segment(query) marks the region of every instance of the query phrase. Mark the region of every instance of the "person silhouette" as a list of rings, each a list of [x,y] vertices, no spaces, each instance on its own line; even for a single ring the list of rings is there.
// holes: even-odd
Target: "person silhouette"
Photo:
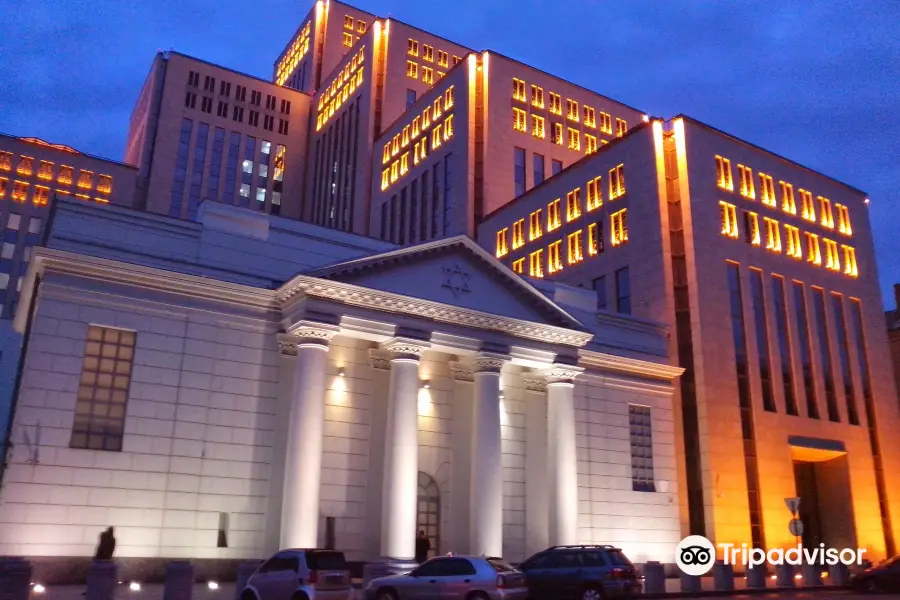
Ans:
[[[415,550],[415,561],[420,564],[428,560],[428,554],[431,549],[430,540],[425,535],[425,530],[420,530],[416,539]]]
[[[116,545],[116,540],[114,536],[114,529],[110,526],[100,534],[97,548],[94,559],[97,560],[111,560],[113,556]]]

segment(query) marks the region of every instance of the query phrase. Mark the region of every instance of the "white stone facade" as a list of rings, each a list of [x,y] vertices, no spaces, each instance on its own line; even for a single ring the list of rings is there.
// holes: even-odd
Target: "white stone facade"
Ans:
[[[334,544],[352,560],[409,557],[416,526],[415,475],[419,470],[434,479],[440,491],[440,551],[501,553],[514,562],[553,543],[608,543],[620,545],[634,561],[666,560],[679,537],[671,380],[680,373],[664,357],[665,331],[655,324],[623,316],[584,324],[583,310],[556,302],[508,272],[469,240],[457,238],[347,263],[295,278],[275,291],[55,250],[38,250],[23,295],[34,302],[33,316],[20,311],[16,325],[27,334],[24,371],[13,418],[13,449],[0,490],[0,553],[33,556],[86,556],[93,553],[100,529],[115,526],[120,557],[211,558],[262,557],[288,542],[325,545],[328,518],[333,516]],[[136,344],[121,452],[75,449],[70,444],[87,331],[91,324],[135,331]],[[629,404],[651,407],[655,492],[632,491]],[[594,336],[634,348],[617,355],[590,349]],[[227,514],[227,547],[217,547],[221,513]],[[318,489],[318,515],[289,509],[314,500]],[[457,270],[460,280],[446,287],[444,268]],[[383,489],[388,464],[396,484]]]

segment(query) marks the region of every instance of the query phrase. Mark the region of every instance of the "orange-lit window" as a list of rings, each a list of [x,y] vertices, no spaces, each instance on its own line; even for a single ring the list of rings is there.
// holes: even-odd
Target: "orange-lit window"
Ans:
[[[761,237],[757,214],[749,211],[744,211],[744,219],[745,241],[753,246],[759,247],[761,244]]]
[[[782,250],[779,222],[775,220],[765,217],[765,220],[767,233],[766,237],[767,241],[766,248],[771,251],[780,253]]]
[[[435,99],[433,103],[433,107],[432,116],[433,120],[437,120],[442,113],[442,106],[441,102],[442,98],[440,95],[439,97]]]
[[[627,131],[627,123],[624,119],[616,118],[616,137],[620,137],[624,136]]]
[[[32,201],[34,205],[40,206],[47,205],[49,201],[49,195],[50,191],[48,187],[36,185],[34,190],[33,197]]]
[[[419,144],[420,148],[420,156],[424,161],[424,159],[427,155],[427,141],[428,143],[427,136],[421,140]]]
[[[803,189],[799,189],[802,203],[802,218],[813,223],[816,220],[814,207],[812,197],[812,193]]]
[[[562,124],[558,123],[553,123],[553,131],[551,140],[554,144],[561,145],[563,144],[563,129]]]
[[[85,170],[80,170],[77,186],[82,189],[91,189],[93,186],[93,172]]]
[[[454,90],[455,86],[451,85],[445,90],[444,95],[444,109],[448,110],[452,109],[454,105]]]
[[[787,244],[787,255],[793,258],[802,259],[803,255],[799,229],[790,225],[785,225],[785,229]]]
[[[612,121],[611,116],[607,113],[600,111],[600,130],[604,133],[612,135]]]
[[[852,229],[849,214],[849,210],[847,206],[840,204],[836,204],[838,215],[839,231],[843,234],[848,235],[852,235]]]
[[[453,64],[454,66],[460,63],[462,59],[462,57],[454,55],[453,56]]]
[[[524,245],[525,241],[524,234],[524,218],[513,223],[512,240],[512,247],[514,250],[519,248]]]
[[[561,203],[560,199],[555,199],[548,204],[548,214],[547,231],[549,232],[561,227],[561,218],[560,209]]]
[[[395,156],[399,153],[400,149],[400,134],[398,133],[392,138],[391,147],[391,156]]]
[[[596,123],[595,110],[593,107],[585,106],[583,107],[584,113],[584,124],[589,127],[596,128]]]
[[[365,33],[367,28],[366,22],[361,20],[357,22],[357,32],[360,33]]]
[[[408,171],[409,167],[409,151],[403,153],[400,160],[400,174],[401,176],[405,175]]]
[[[526,118],[527,114],[526,111],[515,107],[513,107],[514,121],[514,130],[522,132],[527,132],[527,123]]]
[[[840,271],[840,260],[837,243],[832,240],[824,238],[822,240],[825,247],[826,257],[826,268],[833,271]]]
[[[591,211],[602,206],[602,178],[598,176],[587,182],[587,210]]]
[[[771,207],[775,207],[777,204],[773,180],[771,176],[760,172],[759,175],[761,186],[761,199],[764,204]]]
[[[404,126],[401,132],[401,147],[405,148],[409,145],[410,141],[410,126]]]
[[[453,127],[453,115],[449,115],[444,121],[443,125],[444,131],[443,137],[446,142],[452,137],[454,132]]]
[[[406,75],[410,78],[414,79],[418,79],[418,63],[408,60],[406,67]]]
[[[738,165],[741,183],[740,194],[745,197],[751,199],[755,199],[755,190],[752,171],[750,168],[743,165]]]
[[[524,81],[514,77],[513,82],[513,87],[512,96],[514,100],[525,102],[526,100],[526,85]]]
[[[529,241],[535,240],[541,237],[543,232],[542,229],[542,210],[539,209],[529,214],[529,224],[530,228],[529,235]]]
[[[820,215],[820,225],[832,230],[834,227],[834,220],[830,200],[824,197],[818,196]]]
[[[571,221],[581,216],[581,188],[575,188],[575,189],[567,193],[567,222]]]
[[[422,81],[429,85],[434,83],[434,73],[433,68],[424,66],[422,68]]]
[[[390,179],[390,183],[393,184],[399,177],[399,160],[395,160],[391,165],[390,171],[391,171]]]
[[[97,192],[108,194],[112,192],[112,177],[108,175],[98,175]]]
[[[445,68],[449,67],[449,56],[446,51],[438,50],[438,65]]]
[[[424,110],[422,116],[422,129],[424,130],[428,128],[431,124],[431,107],[427,106]]]
[[[345,15],[344,20],[344,28],[346,29],[353,30],[354,24],[354,19],[353,17],[349,15]]]
[[[408,41],[408,55],[418,57],[419,53],[419,41],[409,38]]]
[[[387,168],[382,171],[381,186],[381,191],[385,190],[389,187],[390,183],[390,177],[391,169]]]
[[[28,176],[32,175],[33,171],[33,166],[34,158],[22,155],[20,158],[15,172],[21,175]]]
[[[809,232],[805,232],[807,243],[807,262],[817,265],[821,265],[821,254],[818,235]]]
[[[736,207],[732,204],[720,201],[720,210],[721,232],[722,235],[730,238],[737,239],[739,235],[736,214]]]
[[[513,272],[520,274],[524,274],[524,258],[522,258],[517,260],[512,263],[512,268]]]
[[[602,236],[603,230],[597,223],[593,223],[588,226],[588,252],[590,256],[594,256],[603,252]]]
[[[0,170],[5,171],[11,171],[12,167],[12,153],[8,152],[0,152]]]
[[[411,137],[414,141],[420,134],[420,118],[421,117],[417,116],[413,119],[412,124]]]
[[[628,241],[627,216],[627,209],[623,209],[611,215],[611,242],[613,246],[618,246]]]
[[[7,193],[8,187],[8,178],[0,178],[0,199],[5,198]]]
[[[434,47],[426,44],[423,44],[423,52],[422,59],[433,63],[434,57]]]
[[[782,208],[784,212],[794,215],[796,215],[796,205],[792,185],[781,180],[779,183],[781,189],[782,201]]]
[[[577,122],[579,121],[579,106],[578,102],[572,99],[567,99],[567,118],[572,121]]]
[[[436,149],[440,147],[442,143],[441,134],[441,124],[435,124],[435,125],[432,131],[432,135],[431,146],[432,150]]]
[[[597,139],[595,135],[585,134],[585,150],[586,154],[591,154],[597,151]]]
[[[529,275],[533,277],[543,277],[543,250],[542,249],[532,252],[529,256]]]
[[[382,160],[383,164],[387,164],[391,157],[391,142],[389,142],[384,145],[383,150],[383,155]]]
[[[557,272],[563,268],[563,266],[560,254],[561,248],[561,240],[558,240],[551,243],[548,247],[548,270],[551,274]]]
[[[719,188],[724,190],[733,191],[733,185],[731,165],[730,160],[717,155],[716,158],[717,184]]]
[[[351,33],[345,32],[343,34],[343,46],[348,47],[348,48],[352,47],[354,40],[353,41],[353,36]]]
[[[540,139],[544,139],[545,135],[545,118],[538,115],[532,115],[532,133],[534,137]]]
[[[576,151],[580,150],[581,145],[580,138],[580,131],[572,128],[568,128],[568,133],[569,141],[568,145],[569,149],[576,150]]]
[[[41,160],[37,176],[39,179],[46,180],[52,180],[53,176],[53,163],[45,160]]]
[[[531,103],[533,107],[543,109],[544,107],[544,90],[540,87],[532,84],[531,89],[531,94],[532,96]]]
[[[558,94],[549,91],[550,101],[550,105],[549,109],[551,113],[561,115],[562,111],[561,96]]]
[[[620,165],[610,170],[609,173],[610,188],[609,195],[610,200],[613,200],[622,196],[625,192],[624,165]]]
[[[29,183],[16,180],[14,182],[14,186],[12,194],[12,200],[19,203],[24,203],[26,200],[28,191]]]
[[[567,239],[568,247],[568,264],[573,264],[583,261],[582,229],[577,231],[568,235]]]
[[[508,228],[504,228],[496,233],[496,257],[500,258],[508,254],[508,247],[507,243],[508,233]]]
[[[844,274],[854,277],[858,277],[858,272],[854,248],[843,244],[844,262]]]

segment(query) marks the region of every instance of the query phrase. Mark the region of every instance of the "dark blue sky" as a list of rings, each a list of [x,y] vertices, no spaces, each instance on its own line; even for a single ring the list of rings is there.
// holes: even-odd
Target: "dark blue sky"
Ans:
[[[887,306],[893,307],[892,283],[900,281],[900,151],[900,35],[900,3],[896,0],[825,1],[573,0],[459,0],[432,2],[404,0],[357,0],[354,5],[379,15],[392,16],[477,49],[491,48],[661,117],[685,113],[869,192],[882,289]],[[33,135],[121,161],[130,112],[157,49],[172,49],[269,79],[274,60],[311,6],[313,0],[155,0],[149,3],[102,0],[31,0],[4,12],[4,32],[0,39],[0,131],[17,135]]]

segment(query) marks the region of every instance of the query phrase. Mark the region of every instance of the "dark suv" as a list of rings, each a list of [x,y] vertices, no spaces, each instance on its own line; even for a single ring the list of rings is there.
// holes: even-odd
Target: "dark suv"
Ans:
[[[535,599],[586,600],[597,600],[629,597],[640,593],[641,587],[635,567],[619,548],[607,545],[580,545],[576,546],[555,546],[534,555],[519,565],[518,569],[524,573],[530,597]]]

